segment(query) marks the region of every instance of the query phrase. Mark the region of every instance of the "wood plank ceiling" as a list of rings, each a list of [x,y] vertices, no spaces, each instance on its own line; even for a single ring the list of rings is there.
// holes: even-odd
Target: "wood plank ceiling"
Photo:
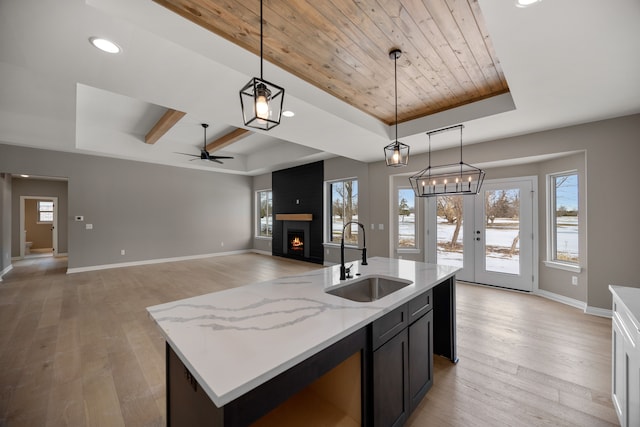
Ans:
[[[388,54],[392,48],[400,48],[404,53],[398,61],[398,121],[403,122],[508,92],[508,86],[491,43],[477,0],[264,0],[264,55],[265,59],[387,124],[395,124],[394,65]],[[178,14],[250,51],[259,54],[259,0],[153,0]],[[259,76],[259,62],[254,69],[248,69],[247,74]],[[271,80],[266,72],[263,78]]]

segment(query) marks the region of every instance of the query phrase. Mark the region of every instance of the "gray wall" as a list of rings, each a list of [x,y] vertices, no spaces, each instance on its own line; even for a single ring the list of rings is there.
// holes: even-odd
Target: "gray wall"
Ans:
[[[217,253],[239,250],[249,250],[252,246],[252,179],[248,177],[93,156],[0,145],[0,171],[35,175],[68,177],[68,243],[69,269],[108,264]],[[72,221],[75,215],[84,215],[85,222]],[[93,224],[93,230],[85,230],[86,223]],[[122,248],[127,255],[119,255]]]
[[[581,296],[580,291],[566,287],[565,272],[545,271],[550,267],[540,266],[540,288],[553,290],[567,296],[579,299],[584,297],[589,307],[611,309],[611,297],[607,287],[610,283],[639,287],[640,267],[637,244],[640,240],[640,229],[635,218],[640,210],[640,198],[634,196],[634,188],[637,178],[637,160],[640,156],[640,114],[471,145],[464,147],[464,161],[474,164],[489,163],[502,160],[527,159],[531,163],[540,163],[543,156],[553,153],[568,153],[583,152],[586,160],[584,183],[585,223],[584,234],[579,234],[585,250],[584,259],[589,262],[579,280],[586,286],[586,295]],[[396,172],[386,167],[383,161],[369,164],[369,188],[376,188],[375,197],[370,198],[370,222],[389,224],[389,177]],[[372,233],[371,241],[367,242],[372,255],[389,256],[389,233]],[[455,162],[459,152],[456,148],[432,153],[432,164],[445,164]],[[427,164],[426,154],[411,157],[409,172],[415,172]],[[539,166],[539,182],[552,165]],[[540,261],[546,258],[546,247],[540,241]],[[545,216],[539,218],[540,230],[546,230]],[[528,175],[518,167],[514,171],[515,176]],[[539,203],[546,203],[542,198]]]
[[[369,248],[372,237],[375,233],[385,233],[386,231],[380,231],[371,229],[370,208],[370,198],[373,191],[370,191],[369,170],[368,164],[350,159],[340,157],[329,159],[324,161],[324,180],[327,181],[350,178],[356,178],[358,181],[358,219],[364,226],[366,230],[366,240],[367,248]],[[325,251],[324,260],[325,264],[336,264],[340,262],[340,244],[325,244]],[[361,258],[361,252],[354,250],[346,249],[345,254],[345,260],[348,261],[356,260]],[[325,223],[325,235],[327,231],[328,223]],[[369,251],[367,256],[372,256]],[[362,239],[359,244],[362,245]]]
[[[574,154],[540,163],[540,170],[538,186],[539,194],[538,215],[541,220],[539,230],[540,259],[539,274],[539,288],[553,293],[584,302],[587,301],[588,290],[587,288],[589,267],[587,245],[587,231],[586,180],[585,173],[586,163],[585,152]],[[546,267],[543,262],[546,258],[547,234],[547,194],[548,190],[546,180],[548,174],[562,172],[577,169],[579,184],[579,250],[580,258],[579,262],[583,269],[580,273],[572,272]],[[571,276],[578,276],[578,285],[571,285]]]
[[[260,175],[253,177],[253,193],[251,202],[252,204],[252,212],[256,213],[256,201],[255,192],[265,190],[272,190],[272,176],[271,172],[266,174]],[[272,250],[272,239],[268,238],[256,237],[256,219],[252,217],[252,228],[251,230],[253,238],[253,249],[266,252],[271,254]]]
[[[20,196],[49,196],[58,198],[58,246],[57,250],[58,254],[63,254],[68,252],[68,224],[70,220],[68,213],[68,186],[66,180],[52,180],[25,178],[16,177],[12,179],[11,216],[11,248],[12,257],[20,257]],[[29,234],[26,241],[30,241]],[[48,229],[51,226],[42,226]]]
[[[12,179],[11,175],[0,173],[0,273],[11,265],[11,187]]]

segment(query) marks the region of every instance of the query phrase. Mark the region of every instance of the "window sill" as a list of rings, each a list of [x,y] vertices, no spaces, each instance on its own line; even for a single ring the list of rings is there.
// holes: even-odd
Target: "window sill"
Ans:
[[[269,237],[265,236],[254,236],[254,239],[261,240],[272,240],[272,238],[270,235]]]
[[[397,248],[396,250],[398,254],[417,254],[421,253],[421,250],[417,248]]]
[[[581,273],[582,269],[579,265],[576,265],[554,261],[543,261],[546,267],[553,268],[576,273]]]

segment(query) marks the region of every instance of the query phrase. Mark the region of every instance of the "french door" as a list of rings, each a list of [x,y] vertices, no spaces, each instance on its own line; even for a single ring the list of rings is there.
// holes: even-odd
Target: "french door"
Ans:
[[[537,248],[536,235],[536,177],[485,181],[479,194],[474,196],[440,196],[427,199],[427,237],[426,261],[457,266],[461,268],[456,277],[461,280],[527,291],[532,291],[536,286],[537,275],[533,267],[537,265],[535,248]]]

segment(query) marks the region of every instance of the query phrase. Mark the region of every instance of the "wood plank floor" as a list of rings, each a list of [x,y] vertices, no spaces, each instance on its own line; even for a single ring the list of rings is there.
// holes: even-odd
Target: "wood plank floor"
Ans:
[[[0,284],[0,426],[165,426],[164,341],[145,311],[146,306],[316,269],[317,265],[254,254],[247,254],[197,260],[66,275],[66,258],[43,258],[18,261]],[[459,283],[457,287],[458,305],[458,365],[436,356],[434,386],[408,422],[408,426],[601,426],[618,425],[610,398],[611,364],[611,320],[587,315],[576,309],[531,295]]]

